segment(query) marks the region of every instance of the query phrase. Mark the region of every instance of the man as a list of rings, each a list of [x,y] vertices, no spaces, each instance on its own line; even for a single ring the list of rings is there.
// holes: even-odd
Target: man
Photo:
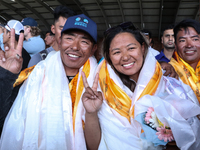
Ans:
[[[61,32],[66,21],[68,17],[76,15],[76,13],[68,7],[64,6],[61,5],[61,6],[56,7],[54,11],[54,23],[51,27],[51,30],[54,35],[55,33],[55,41],[54,45],[53,45],[45,50],[43,49],[32,57],[29,63],[28,67],[34,66],[35,65],[42,60],[44,60],[48,54],[52,51],[59,51],[59,47],[58,44],[61,36]]]
[[[44,40],[46,45],[46,47],[50,47],[54,45],[55,41],[55,34],[51,32],[53,31],[50,30],[46,32],[46,35]]]
[[[82,14],[68,18],[63,28],[59,44],[60,46],[60,51],[52,53],[43,61],[36,66],[31,74],[21,87],[17,97],[9,113],[5,122],[0,145],[0,149],[66,149],[70,150],[77,149],[86,149],[83,128],[84,125],[82,119],[84,116],[84,111],[82,103],[80,99],[84,90],[81,74],[82,71],[85,72],[90,85],[92,84],[95,69],[97,65],[96,59],[93,57],[89,57],[93,54],[97,47],[96,43],[97,41],[97,28],[96,23],[86,16]]]
[[[23,47],[25,48],[30,55],[31,57],[35,54],[45,49],[45,45],[44,40],[40,37],[40,33],[41,31],[38,27],[38,25],[36,21],[32,18],[30,17],[26,17],[28,18],[24,18],[21,22],[23,24],[24,28],[24,35],[25,39],[23,43]]]
[[[177,74],[172,66],[172,65],[169,64],[163,61],[161,61],[159,62],[163,70],[165,70],[164,75],[164,76],[168,76],[173,77],[178,79],[178,75]],[[142,32],[145,36],[149,42],[150,44],[152,40],[151,32],[149,30],[145,29],[143,29]],[[156,57],[159,53],[158,51],[154,49],[150,46],[149,46],[148,50],[151,51],[152,54]]]
[[[175,45],[176,49],[175,54],[175,59],[172,58],[170,62],[173,66],[181,79],[184,83],[189,85],[193,90],[197,97],[200,103],[200,69],[199,71],[200,65],[200,23],[194,20],[190,19],[186,19],[178,23],[174,28]]]
[[[174,25],[170,25],[166,27],[163,31],[163,33],[161,39],[161,44],[162,42],[164,49],[160,52],[161,53],[157,55],[156,58],[159,61],[170,62],[170,58],[171,59],[175,49],[174,37],[174,33],[173,31]]]

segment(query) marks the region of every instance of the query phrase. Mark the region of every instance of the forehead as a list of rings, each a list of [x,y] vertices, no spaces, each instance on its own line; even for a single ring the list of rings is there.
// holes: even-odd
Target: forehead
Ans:
[[[192,27],[187,27],[186,29],[182,28],[179,30],[177,36],[188,35],[198,35],[197,31]]]
[[[123,33],[119,33],[112,39],[110,47],[112,45],[113,46],[120,45],[123,44],[121,45],[126,45],[128,43],[129,45],[130,41],[132,43],[138,43],[138,42],[135,38],[133,34],[126,32],[121,32]]]
[[[163,35],[167,34],[171,34],[169,35],[174,34],[173,29],[168,29],[164,31]]]
[[[68,30],[70,31],[63,32],[62,36],[69,35],[74,36],[78,37],[77,36],[88,39],[89,40],[92,42],[91,36],[87,33],[83,31],[79,30]]]
[[[59,19],[55,21],[55,25],[59,25],[57,26],[61,25],[64,26],[64,25],[67,20],[67,18],[61,16],[58,18]]]

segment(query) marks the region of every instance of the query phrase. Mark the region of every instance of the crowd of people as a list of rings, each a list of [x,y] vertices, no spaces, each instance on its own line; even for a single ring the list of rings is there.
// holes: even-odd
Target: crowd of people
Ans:
[[[98,42],[97,35],[97,26],[95,22],[84,14],[77,15],[73,10],[65,6],[57,6],[54,11],[54,21],[50,31],[46,32],[44,41],[40,36],[40,30],[37,23],[33,18],[27,17],[21,21],[11,20],[4,25],[0,24],[0,42],[1,46],[0,57],[0,150],[43,149],[50,150],[98,150],[116,150],[120,149],[147,150],[177,149],[186,150],[200,150],[200,49],[200,23],[192,19],[185,19],[175,25],[170,25],[163,30],[161,40],[164,49],[160,52],[152,48],[152,41],[151,32],[145,29],[141,30],[134,27],[134,21],[123,23],[105,30],[102,42]],[[93,54],[98,51],[102,58],[97,60]]]

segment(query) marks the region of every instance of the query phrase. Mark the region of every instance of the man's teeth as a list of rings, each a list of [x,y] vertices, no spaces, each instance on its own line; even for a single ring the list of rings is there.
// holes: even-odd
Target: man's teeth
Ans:
[[[131,65],[135,63],[133,61],[132,63],[124,65],[122,66],[127,67]]]
[[[75,58],[80,57],[72,54],[68,54],[70,57],[74,57]]]
[[[195,51],[191,50],[193,51],[186,51],[186,53],[193,53]]]

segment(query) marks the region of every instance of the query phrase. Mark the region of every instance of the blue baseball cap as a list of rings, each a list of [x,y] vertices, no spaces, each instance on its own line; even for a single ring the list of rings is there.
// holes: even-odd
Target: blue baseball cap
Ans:
[[[26,25],[34,27],[35,26],[36,28],[38,24],[37,23],[33,18],[29,17],[25,18],[20,22],[24,25],[22,26],[26,26]]]
[[[75,29],[81,30],[86,32],[87,33],[92,37],[96,44],[97,42],[97,26],[95,22],[85,15],[83,14],[79,14],[81,15],[78,15],[67,18],[67,20],[61,32],[61,34],[64,32],[68,30]]]

